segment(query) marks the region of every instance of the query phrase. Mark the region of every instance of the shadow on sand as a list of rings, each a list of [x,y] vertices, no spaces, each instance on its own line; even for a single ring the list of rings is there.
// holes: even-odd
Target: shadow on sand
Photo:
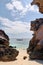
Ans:
[[[30,61],[34,61],[41,64],[42,65],[43,65],[43,60],[32,60]]]
[[[43,65],[43,60],[39,60],[35,59],[31,60],[33,59],[27,59],[33,61],[34,61],[41,64],[42,65]]]
[[[43,65],[43,60],[34,60],[37,62]]]

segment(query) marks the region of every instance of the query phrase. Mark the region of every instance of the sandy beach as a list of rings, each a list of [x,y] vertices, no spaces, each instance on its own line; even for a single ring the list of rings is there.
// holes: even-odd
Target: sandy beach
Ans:
[[[17,60],[9,62],[0,62],[0,65],[43,65],[43,61],[39,60],[29,60],[29,58],[28,54],[27,54],[25,49],[18,49],[19,51],[19,55],[17,56]],[[28,57],[24,60],[23,57],[26,56]]]

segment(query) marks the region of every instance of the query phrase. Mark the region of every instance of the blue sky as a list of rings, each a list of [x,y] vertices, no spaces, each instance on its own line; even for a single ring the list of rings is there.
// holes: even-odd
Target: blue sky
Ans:
[[[31,21],[37,18],[42,18],[43,16],[43,14],[39,13],[39,10],[37,6],[35,5],[31,6],[31,4],[32,0],[0,0],[0,29],[4,30],[9,36],[9,37],[20,38],[28,38],[32,37],[32,33],[34,32],[30,31],[30,25]]]

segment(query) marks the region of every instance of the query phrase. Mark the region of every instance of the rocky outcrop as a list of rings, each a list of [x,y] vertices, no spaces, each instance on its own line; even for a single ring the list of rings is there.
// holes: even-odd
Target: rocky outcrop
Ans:
[[[43,59],[43,18],[39,18],[41,19],[37,19],[33,21],[31,21],[31,29],[30,30],[34,31],[33,37],[30,41],[29,43],[29,47],[27,48],[27,52],[29,55],[30,59]],[[32,1],[31,5],[35,5],[34,4],[38,6],[39,8],[39,12],[43,13],[43,0],[33,0],[33,3]]]
[[[43,13],[43,0],[33,0],[33,3],[32,1],[31,5],[36,4],[34,5],[38,5],[39,9],[39,12]]]
[[[8,46],[9,46],[9,38],[2,29],[1,31],[0,29],[0,44],[2,44]]]
[[[9,38],[7,34],[6,36],[6,33],[2,30],[0,30],[0,61],[11,61],[15,60],[18,55],[19,51],[18,51],[11,46],[9,46]]]
[[[30,41],[29,43],[29,47],[27,49],[27,53],[28,53],[30,58],[33,59],[43,59],[43,18],[39,18],[41,19],[37,19],[33,21],[31,21],[31,30],[34,31],[33,37]]]

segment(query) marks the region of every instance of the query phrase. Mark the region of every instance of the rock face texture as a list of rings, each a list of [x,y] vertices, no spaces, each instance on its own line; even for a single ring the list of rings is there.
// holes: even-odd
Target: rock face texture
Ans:
[[[41,19],[37,19],[33,21],[31,21],[31,29],[30,30],[34,31],[33,37],[30,41],[29,43],[29,47],[27,48],[27,52],[29,55],[30,59],[43,59],[43,18],[39,18]],[[43,0],[33,0],[33,3],[32,1],[31,5],[36,4],[34,5],[38,5],[39,9],[39,12],[43,13]]]
[[[9,46],[9,38],[3,30],[0,30],[0,61],[11,61],[15,60],[18,55],[19,51],[18,51],[11,46]]]
[[[30,41],[29,43],[29,47],[27,48],[27,52],[29,55],[30,59],[43,59],[43,18],[39,18],[41,19],[37,19],[33,21],[31,21],[31,30],[34,31],[33,37]]]
[[[34,5],[38,5],[39,9],[39,12],[43,13],[43,0],[33,0],[33,3],[32,1],[31,5],[36,4]]]
[[[0,29],[0,45],[2,43],[4,45],[9,46],[9,38],[2,29],[1,31]]]

